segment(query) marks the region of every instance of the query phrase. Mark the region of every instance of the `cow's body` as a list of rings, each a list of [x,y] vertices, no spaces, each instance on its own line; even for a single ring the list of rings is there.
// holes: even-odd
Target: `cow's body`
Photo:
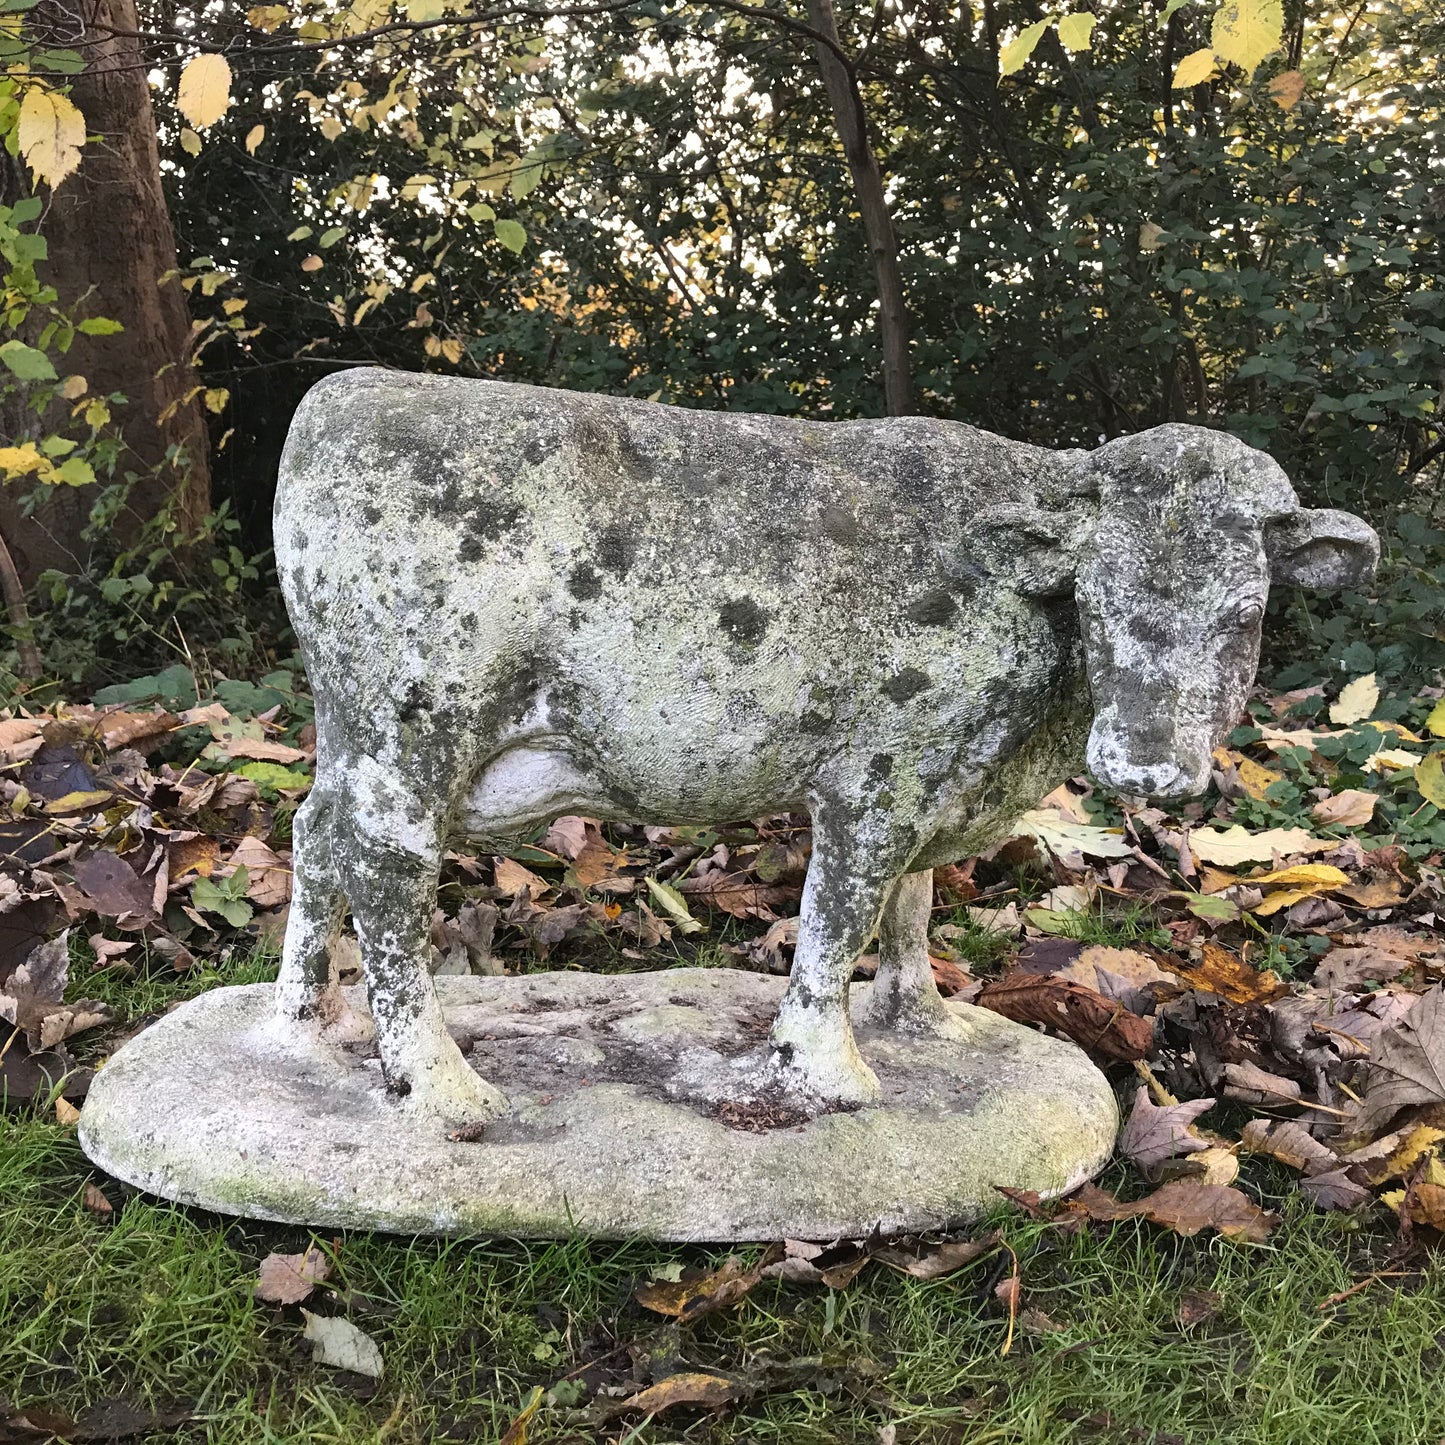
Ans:
[[[309,393],[291,428],[276,505],[276,549],[284,589],[318,703],[318,783],[301,821],[282,1007],[294,1015],[334,1008],[323,956],[344,893],[356,914],[388,1079],[418,1106],[441,1113],[484,1115],[500,1105],[447,1045],[422,969],[430,889],[443,848],[456,837],[498,837],[568,812],[655,822],[717,822],[795,806],[812,812],[816,835],[793,987],[776,1024],[766,1078],[809,1099],[865,1101],[874,1086],[846,1031],[846,974],[884,907],[885,969],[875,1012],[896,1025],[947,1027],[927,977],[925,869],[986,846],[1020,809],[1081,767],[1092,714],[1073,573],[1100,506],[1091,453],[1047,451],[927,418],[833,424],[711,413],[503,384],[361,371],[334,377]],[[1264,571],[1258,517],[1284,511],[1272,473],[1249,482],[1238,567]],[[1230,652],[1228,693],[1255,654]],[[1232,575],[1222,563],[1217,588],[1227,608]]]

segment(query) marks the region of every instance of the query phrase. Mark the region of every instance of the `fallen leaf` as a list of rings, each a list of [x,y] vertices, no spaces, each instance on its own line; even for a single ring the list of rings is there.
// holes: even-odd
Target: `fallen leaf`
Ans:
[[[1226,829],[1196,828],[1189,832],[1189,845],[1195,859],[1225,867],[1234,867],[1247,863],[1272,863],[1276,857],[1325,851],[1336,846],[1336,840],[1320,840],[1301,828],[1278,828],[1251,834],[1241,825],[1236,824]]]
[[[1364,1205],[1373,1198],[1371,1191],[1354,1180],[1346,1168],[1337,1169],[1309,1176],[1299,1181],[1299,1188],[1315,1207],[1325,1210],[1352,1210]]]
[[[1180,1298],[1177,1314],[1181,1327],[1188,1328],[1214,1316],[1218,1313],[1224,1299],[1219,1292],[1208,1290],[1191,1290],[1183,1293]]]
[[[1416,999],[1408,1015],[1396,1025],[1381,1032],[1374,1045],[1367,1068],[1367,1080],[1362,1102],[1356,1106],[1350,1122],[1353,1131],[1365,1138],[1385,1128],[1401,1110],[1414,1104],[1445,1104],[1445,986],[1437,985]]]
[[[532,1390],[527,1402],[518,1414],[511,1422],[499,1441],[499,1445],[526,1445],[527,1427],[543,1403],[546,1394],[539,1385]]]
[[[384,1367],[381,1351],[373,1338],[344,1318],[315,1315],[303,1308],[301,1312],[305,1321],[303,1337],[314,1344],[313,1358],[315,1362],[378,1379],[382,1379]]]
[[[1057,1030],[1083,1047],[1112,1059],[1129,1060],[1145,1058],[1153,1047],[1153,1025],[1116,1002],[1111,1002],[1094,990],[1065,979],[1017,971],[1000,980],[984,985],[973,1002],[1018,1022],[1044,1024]]]
[[[1247,879],[1248,884],[1263,887],[1284,887],[1318,889],[1330,889],[1346,885],[1350,881],[1348,875],[1338,868],[1327,864],[1300,864]]]
[[[686,880],[679,885],[678,892],[687,899],[698,898],[708,905],[739,919],[757,918],[766,921],[774,920],[777,916],[775,909],[796,902],[798,889],[790,885],[765,884],[743,873],[715,871]]]
[[[1310,1175],[1327,1173],[1340,1165],[1337,1153],[1310,1134],[1303,1126],[1291,1120],[1275,1121],[1254,1118],[1246,1124],[1241,1136],[1241,1145],[1247,1152],[1264,1154],[1294,1169]]]
[[[309,1298],[317,1286],[329,1277],[333,1265],[330,1256],[320,1247],[314,1245],[301,1254],[289,1255],[271,1253],[261,1262],[254,1291],[255,1297],[268,1303],[295,1304]]]
[[[98,850],[73,861],[71,868],[76,883],[96,912],[111,918],[130,918],[139,923],[150,919],[154,913],[151,889],[137,874],[126,860],[107,850]]]
[[[831,1289],[840,1289],[852,1282],[873,1257],[866,1246],[847,1241],[832,1246],[822,1246],[809,1242],[789,1239],[783,1242],[782,1256],[761,1267],[761,1277],[781,1278],[794,1283],[818,1284]]]
[[[679,1406],[688,1405],[717,1410],[739,1396],[740,1388],[736,1382],[722,1376],[696,1372],[683,1372],[671,1376],[624,1400],[612,1408],[615,1412],[634,1411],[653,1416]]]
[[[61,1096],[55,1100],[54,1110],[57,1123],[64,1127],[74,1127],[79,1121],[81,1112]]]
[[[915,1255],[900,1249],[885,1247],[874,1251],[873,1258],[885,1265],[920,1280],[933,1280],[950,1274],[996,1249],[1000,1243],[996,1234],[976,1239],[946,1242],[928,1248],[921,1254]]]
[[[1023,813],[1014,824],[1014,836],[1029,836],[1042,843],[1047,850],[1063,860],[1074,854],[1103,859],[1132,856],[1133,848],[1119,830],[1078,823],[1060,813],[1047,809],[1034,809]]]
[[[88,1182],[83,1193],[83,1204],[86,1210],[101,1218],[113,1216],[114,1207],[104,1193],[92,1182]]]
[[[1289,991],[1273,971],[1258,971],[1241,958],[1219,944],[1206,940],[1200,946],[1200,959],[1187,962],[1172,955],[1160,953],[1155,956],[1161,967],[1183,979],[1193,988],[1213,993],[1232,1003],[1245,1004],[1269,1002]]]
[[[1445,809],[1445,751],[1438,750],[1429,754],[1415,769],[1415,784],[1422,797],[1440,809]]]
[[[1253,1105],[1274,1105],[1297,1102],[1301,1097],[1301,1086],[1295,1081],[1269,1072],[1247,1061],[1228,1062],[1223,1066],[1224,1096]]]
[[[730,1257],[716,1270],[699,1275],[686,1276],[678,1281],[656,1280],[642,1286],[636,1291],[635,1298],[645,1308],[674,1319],[689,1320],[734,1304],[750,1291],[763,1277],[763,1270],[783,1257],[782,1246],[774,1246],[751,1268],[745,1267],[737,1257]]]
[[[1310,814],[1319,824],[1352,827],[1365,826],[1372,820],[1380,795],[1366,790],[1354,789],[1345,789],[1314,805]]]
[[[1067,1202],[1096,1220],[1105,1222],[1140,1216],[1187,1237],[1209,1227],[1223,1234],[1262,1243],[1278,1220],[1278,1216],[1262,1210],[1236,1188],[1183,1179],[1165,1184],[1144,1199],[1125,1204],[1092,1185],[1086,1184]]]
[[[504,898],[514,897],[526,891],[535,902],[546,893],[549,885],[541,877],[513,859],[503,856],[494,858],[494,883]]]
[[[1205,1150],[1211,1146],[1192,1129],[1194,1121],[1214,1105],[1215,1099],[1207,1098],[1160,1106],[1151,1100],[1148,1088],[1141,1085],[1137,1091],[1130,1115],[1118,1138],[1118,1150],[1147,1173],[1166,1160],[1177,1156]]]
[[[68,1037],[114,1019],[110,1006],[97,1000],[83,999],[67,1003],[63,1001],[68,979],[68,931],[33,948],[25,963],[16,968],[0,991],[0,1018],[24,1033],[29,1051],[34,1055],[53,1048]]]
[[[240,841],[229,860],[233,868],[245,867],[247,880],[246,895],[261,908],[278,907],[290,901],[292,894],[292,871],[289,861],[280,856],[258,837],[249,835]]]
[[[1412,966],[1409,960],[1378,948],[1362,947],[1334,947],[1324,954],[1316,968],[1312,981],[1313,988],[1335,993],[1358,991],[1362,985],[1393,981]]]
[[[672,925],[685,935],[702,931],[704,926],[692,916],[681,894],[670,885],[649,876],[646,881],[654,902],[672,921]]]
[[[1346,684],[1335,701],[1329,708],[1330,721],[1341,726],[1349,726],[1363,721],[1371,716],[1377,706],[1380,694],[1375,675],[1373,671]]]

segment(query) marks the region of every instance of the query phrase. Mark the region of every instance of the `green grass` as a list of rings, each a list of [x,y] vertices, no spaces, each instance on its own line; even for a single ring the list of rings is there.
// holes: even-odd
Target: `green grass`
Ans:
[[[308,1233],[228,1220],[107,1190],[120,1207],[111,1223],[93,1217],[80,1200],[92,1172],[68,1129],[11,1114],[0,1123],[0,1396],[70,1410],[119,1395],[157,1405],[196,1400],[197,1422],[166,1438],[223,1442],[495,1441],[534,1385],[547,1388],[606,1350],[616,1351],[537,1415],[533,1442],[604,1438],[629,1441],[870,1442],[891,1422],[901,1442],[1157,1441],[1433,1445],[1445,1432],[1445,1273],[1435,1264],[1418,1280],[1383,1280],[1325,1313],[1318,1303],[1387,1263],[1392,1237],[1383,1213],[1364,1225],[1286,1205],[1286,1221],[1264,1248],[1174,1238],[1133,1221],[1071,1237],[1008,1212],[994,1219],[1022,1266],[1024,1309],[1041,1312],[1058,1330],[1021,1325],[1006,1357],[1007,1312],[993,1291],[1011,1266],[1000,1252],[943,1281],[919,1283],[875,1265],[843,1292],[765,1282],[734,1309],[680,1329],[637,1308],[633,1287],[671,1262],[714,1263],[721,1253],[640,1243],[442,1242],[357,1234],[339,1241],[337,1283],[351,1294],[350,1317],[376,1337],[386,1355],[387,1377],[376,1390],[310,1362],[298,1312],[257,1304],[250,1293],[258,1262],[269,1250],[304,1248]],[[633,1389],[680,1368],[731,1372],[757,1384],[754,1398],[721,1421],[692,1412],[601,1427],[574,1412],[600,1386]],[[1215,1291],[1219,1312],[1191,1328],[1178,1322],[1185,1293]],[[1253,1182],[1267,1196],[1285,1181],[1266,1172]]]
[[[317,1297],[321,1313],[343,1312],[380,1342],[387,1372],[379,1387],[313,1363],[298,1310],[264,1306],[251,1297],[258,1263],[268,1252],[305,1249],[309,1232],[230,1220],[137,1197],[93,1171],[69,1131],[43,1116],[0,1114],[0,1398],[71,1412],[115,1396],[156,1407],[195,1401],[192,1424],[146,1438],[233,1445],[357,1445],[444,1441],[495,1442],[535,1386],[550,1392],[527,1437],[533,1443],[604,1440],[635,1445],[696,1441],[757,1445],[872,1444],[890,1423],[902,1445],[1057,1445],[1061,1442],[1263,1445],[1436,1445],[1445,1434],[1445,1268],[1378,1282],[1323,1313],[1318,1304],[1392,1262],[1394,1224],[1380,1208],[1361,1219],[1318,1214],[1299,1204],[1284,1173],[1250,1159],[1245,1188],[1285,1219],[1265,1247],[1175,1238],[1136,1220],[1068,1235],[1005,1209],[978,1228],[998,1227],[1021,1265],[1024,1313],[1007,1356],[1008,1311],[994,1293],[1012,1266],[1001,1250],[945,1280],[922,1284],[873,1264],[845,1291],[764,1282],[735,1308],[680,1329],[634,1304],[634,1287],[670,1265],[715,1265],[726,1252],[632,1243],[407,1240],[359,1233],[337,1241],[336,1294]],[[271,977],[275,957],[238,950],[230,959],[185,975],[86,971],[77,957],[74,991],[107,998],[132,1022],[212,985]],[[605,1425],[582,1411],[680,1370],[722,1371],[745,1382],[750,1397],[722,1417],[685,1409],[648,1421],[632,1415]],[[1129,942],[1143,919],[1085,920],[1089,941]],[[1191,1327],[1179,1322],[1180,1301],[1198,1290],[1219,1295],[1217,1312]],[[109,1221],[82,1206],[86,1182],[101,1182],[117,1209]],[[983,933],[963,950],[982,964],[998,945]],[[1122,1169],[1102,1182],[1125,1192],[1142,1187]]]

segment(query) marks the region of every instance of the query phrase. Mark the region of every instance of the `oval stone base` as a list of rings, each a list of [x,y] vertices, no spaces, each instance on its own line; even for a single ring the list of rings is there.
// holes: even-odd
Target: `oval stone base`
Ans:
[[[785,980],[728,969],[682,969],[629,975],[569,973],[436,979],[450,1029],[479,1071],[506,1092],[512,1108],[472,1143],[450,1140],[446,1126],[408,1116],[384,1090],[373,1050],[328,1047],[273,1020],[269,984],[217,989],[183,1005],[125,1044],[95,1077],[78,1127],[85,1153],[105,1171],[154,1195],[227,1213],[311,1226],[452,1235],[647,1237],[676,1241],[823,1240],[950,1227],[997,1202],[999,1184],[1055,1196],[1093,1176],[1110,1156],[1118,1123],[1115,1097],[1103,1075],[1078,1048],[969,1005],[948,1005],[963,1026],[960,1039],[924,1040],[863,1028],[857,1039],[883,1090],[879,1105],[806,1118],[749,1090]],[[855,1014],[870,984],[853,992]]]

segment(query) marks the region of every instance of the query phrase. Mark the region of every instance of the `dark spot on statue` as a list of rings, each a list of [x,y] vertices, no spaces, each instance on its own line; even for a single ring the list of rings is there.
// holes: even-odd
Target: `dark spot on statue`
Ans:
[[[768,613],[750,598],[742,598],[726,603],[720,608],[718,616],[719,626],[735,641],[744,645],[755,645],[767,633]]]
[[[430,711],[431,703],[426,686],[420,682],[414,681],[409,684],[406,696],[398,715],[402,723],[414,722],[422,713]]]
[[[894,760],[892,755],[880,752],[874,755],[870,761],[866,777],[869,783],[881,783],[892,775]]]
[[[902,670],[884,683],[881,690],[893,702],[901,704],[932,686],[932,680],[927,674],[918,669],[910,667]]]
[[[362,517],[369,526],[377,526],[381,521],[383,515],[380,508],[373,503],[368,502],[362,508]]]
[[[790,1043],[785,1042],[776,1045],[774,1051],[780,1063],[785,1067],[792,1063],[795,1051],[794,1046]]]
[[[468,631],[474,631],[478,625],[478,617],[477,613],[473,611],[469,611],[461,617],[460,622],[461,626]]]
[[[566,589],[578,600],[587,601],[597,598],[602,592],[602,579],[595,569],[586,561],[575,566],[569,576]]]
[[[858,541],[859,529],[856,520],[847,510],[839,506],[827,506],[821,513],[819,525],[824,534],[839,545],[848,546],[854,545]]]
[[[523,459],[526,464],[533,467],[541,465],[555,452],[556,448],[554,442],[535,434],[529,437],[522,450]]]
[[[799,731],[808,735],[821,735],[827,733],[831,725],[831,718],[815,710],[809,709],[800,716],[798,722]]]
[[[943,589],[932,589],[920,595],[907,609],[907,615],[910,620],[921,625],[945,625],[953,621],[958,611],[957,602]]]
[[[984,796],[984,800],[985,804],[991,807],[996,807],[1000,805],[1004,802],[1005,796],[1004,790],[998,787],[994,787],[987,790]]]
[[[636,541],[630,530],[620,525],[614,524],[602,529],[597,548],[597,559],[603,569],[619,577],[625,576],[633,564],[636,554]]]

